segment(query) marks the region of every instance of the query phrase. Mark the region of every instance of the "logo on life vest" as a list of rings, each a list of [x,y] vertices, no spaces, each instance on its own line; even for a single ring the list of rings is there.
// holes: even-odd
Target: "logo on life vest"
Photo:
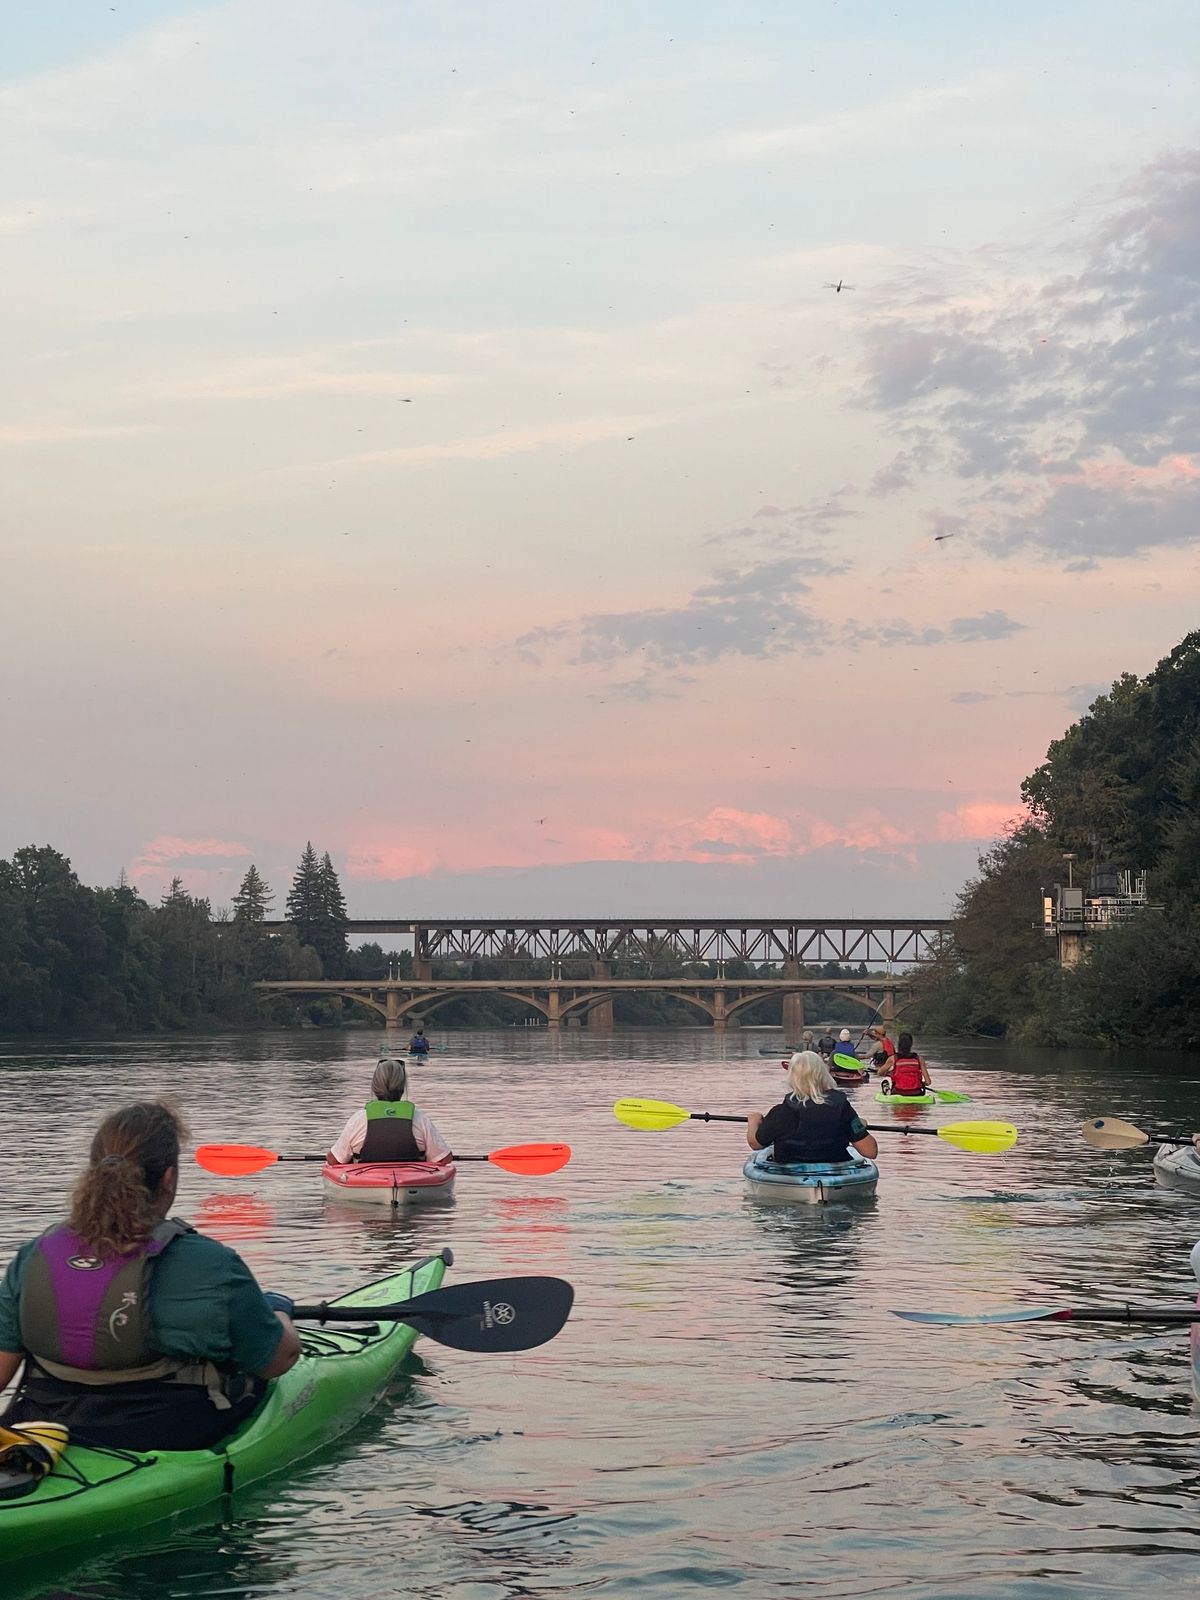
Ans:
[[[97,1258],[84,1256],[75,1256],[68,1259],[67,1264],[70,1268],[81,1270],[97,1270],[103,1267],[103,1261]]]
[[[485,1328],[508,1325],[515,1321],[517,1315],[515,1309],[510,1303],[504,1302],[491,1303],[484,1301],[483,1314],[483,1322]]]
[[[127,1291],[123,1294],[121,1303],[110,1316],[108,1322],[108,1330],[111,1338],[119,1342],[121,1335],[121,1330],[127,1326],[130,1321],[131,1314],[137,1304],[137,1291]]]

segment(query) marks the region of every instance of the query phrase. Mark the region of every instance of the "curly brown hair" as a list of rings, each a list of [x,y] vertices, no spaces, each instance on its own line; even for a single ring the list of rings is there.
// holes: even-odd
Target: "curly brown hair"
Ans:
[[[99,1127],[92,1141],[89,1165],[82,1174],[73,1193],[69,1225],[98,1257],[128,1255],[147,1239],[159,1220],[158,1205],[163,1178],[169,1169],[178,1166],[181,1140],[188,1134],[178,1110],[164,1101],[134,1103],[110,1114]]]

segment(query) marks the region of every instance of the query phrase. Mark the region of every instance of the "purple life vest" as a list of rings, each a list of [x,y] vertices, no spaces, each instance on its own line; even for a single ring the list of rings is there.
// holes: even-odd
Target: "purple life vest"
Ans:
[[[177,1237],[192,1230],[185,1223],[165,1219],[131,1254],[104,1259],[94,1256],[85,1242],[64,1223],[44,1232],[30,1256],[21,1287],[19,1313],[21,1341],[26,1351],[59,1375],[112,1373],[116,1382],[163,1362],[163,1353],[154,1346],[147,1299],[154,1262]]]

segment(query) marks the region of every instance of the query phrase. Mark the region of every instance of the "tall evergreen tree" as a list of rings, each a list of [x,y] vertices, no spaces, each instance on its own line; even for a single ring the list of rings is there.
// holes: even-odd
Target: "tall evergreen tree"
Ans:
[[[322,917],[321,869],[313,844],[309,840],[306,845],[286,900],[287,919],[294,926],[300,946],[311,945],[315,948]]]
[[[347,911],[338,876],[333,866],[330,855],[325,852],[319,870],[319,885],[321,916],[318,950],[327,974],[331,976],[341,976],[344,967],[347,948]]]
[[[252,863],[244,876],[237,894],[233,897],[234,921],[243,924],[262,924],[274,901],[274,897],[265,881],[258,872],[256,866]]]

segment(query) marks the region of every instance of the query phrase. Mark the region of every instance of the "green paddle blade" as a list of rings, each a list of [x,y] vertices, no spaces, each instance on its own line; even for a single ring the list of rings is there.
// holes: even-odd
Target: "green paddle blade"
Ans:
[[[965,1093],[946,1090],[934,1090],[938,1102],[949,1104],[970,1102],[972,1097]]]
[[[861,1072],[865,1073],[869,1067],[869,1063],[862,1061],[855,1055],[835,1052],[832,1059],[834,1065],[845,1071]]]
[[[976,1121],[948,1124],[936,1130],[938,1137],[962,1149],[976,1153],[1001,1153],[1011,1148],[1017,1142],[1018,1130],[1013,1124],[994,1121]]]
[[[1116,1118],[1092,1118],[1080,1125],[1080,1132],[1084,1140],[1095,1148],[1111,1151],[1137,1148],[1150,1143],[1152,1136],[1134,1125]]]
[[[618,1120],[630,1127],[645,1131],[662,1131],[676,1126],[689,1119],[690,1113],[685,1109],[667,1102],[636,1098],[624,1098],[615,1103],[613,1110]]]

